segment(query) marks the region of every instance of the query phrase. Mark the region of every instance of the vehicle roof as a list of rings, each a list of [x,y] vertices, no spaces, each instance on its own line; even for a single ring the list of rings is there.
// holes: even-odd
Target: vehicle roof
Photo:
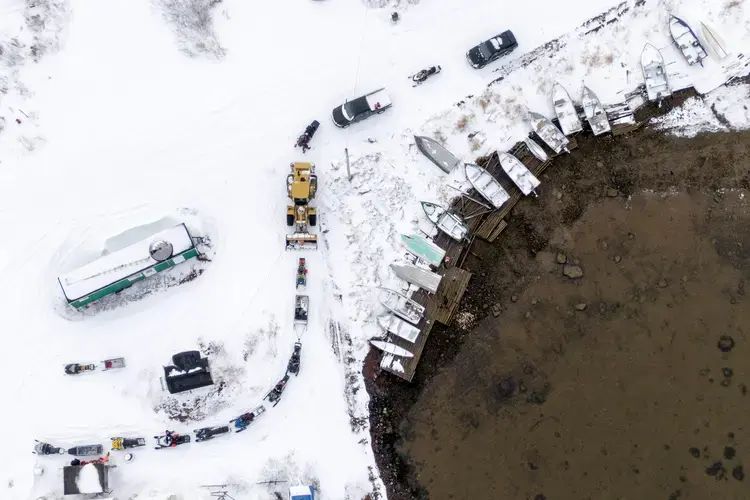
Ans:
[[[365,96],[367,103],[372,111],[375,109],[374,107],[376,103],[380,103],[381,108],[383,108],[391,105],[392,102],[384,87]]]

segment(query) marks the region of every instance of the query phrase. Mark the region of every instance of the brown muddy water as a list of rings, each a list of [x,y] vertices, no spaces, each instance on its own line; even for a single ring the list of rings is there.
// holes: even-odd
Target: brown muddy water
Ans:
[[[750,459],[749,337],[750,314],[744,286],[750,277],[750,131],[705,135],[690,139],[672,137],[644,128],[623,138],[580,138],[580,149],[555,161],[543,177],[540,198],[522,200],[513,211],[508,228],[494,244],[476,243],[466,265],[474,273],[457,325],[434,330],[412,385],[375,371],[375,353],[365,367],[371,399],[373,444],[390,499],[667,499],[750,499],[743,466]]]

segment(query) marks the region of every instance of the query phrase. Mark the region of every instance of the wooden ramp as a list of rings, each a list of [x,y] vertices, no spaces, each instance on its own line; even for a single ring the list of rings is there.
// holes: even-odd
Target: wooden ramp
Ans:
[[[425,317],[418,326],[421,331],[416,341],[412,343],[393,335],[390,336],[390,342],[406,349],[413,353],[414,357],[409,359],[395,358],[390,355],[384,354],[380,365],[382,369],[408,381],[413,379],[418,364],[430,333],[436,321],[446,325],[451,322],[471,278],[471,273],[458,267],[450,267],[439,272],[444,276],[436,294],[428,294],[422,290],[413,294],[411,298],[426,307]]]
[[[460,214],[466,221],[472,234],[492,243],[507,226],[505,219],[518,201],[524,196],[500,166],[498,154],[494,152],[488,156],[477,159],[477,164],[488,170],[508,193],[511,198],[499,209],[487,208],[490,206],[476,190],[472,189],[467,193],[469,197],[482,203],[478,203],[464,196],[457,197],[451,204],[451,208]],[[519,159],[530,172],[538,178],[551,163],[551,158],[557,156],[548,146],[543,146],[550,159],[544,162],[537,159],[529,150],[525,142],[519,142],[507,152]],[[568,148],[572,150],[578,147],[575,136],[570,136]],[[533,133],[532,138],[542,146],[543,142]]]

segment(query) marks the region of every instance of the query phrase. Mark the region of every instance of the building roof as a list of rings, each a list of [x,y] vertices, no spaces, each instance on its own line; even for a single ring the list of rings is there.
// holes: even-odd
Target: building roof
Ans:
[[[152,243],[159,241],[166,241],[172,244],[174,256],[194,247],[192,239],[185,225],[181,224],[156,233],[149,237],[96,260],[58,278],[66,298],[71,301],[81,298],[122,279],[137,273],[159,263],[150,256],[149,248]]]

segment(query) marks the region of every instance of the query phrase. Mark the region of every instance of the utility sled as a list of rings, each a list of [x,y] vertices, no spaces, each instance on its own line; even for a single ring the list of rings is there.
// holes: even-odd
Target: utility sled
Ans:
[[[294,324],[307,325],[308,321],[309,297],[306,295],[295,295]]]
[[[72,363],[65,366],[65,373],[71,375],[95,371],[106,371],[112,369],[125,368],[125,359],[121,357],[119,358],[115,358],[104,360],[99,365],[91,363],[87,364]]]
[[[317,235],[311,233],[310,228],[316,226],[317,220],[317,211],[315,207],[310,206],[310,202],[315,198],[317,187],[317,177],[314,172],[315,167],[313,163],[296,162],[290,164],[291,172],[287,177],[287,192],[290,202],[287,207],[286,218],[286,225],[294,228],[294,233],[286,236],[286,250],[292,250],[299,249],[303,250],[312,249],[317,249]]]
[[[82,445],[70,448],[67,451],[69,455],[78,456],[88,456],[99,455],[103,454],[103,446],[100,444],[96,444],[94,445]]]

